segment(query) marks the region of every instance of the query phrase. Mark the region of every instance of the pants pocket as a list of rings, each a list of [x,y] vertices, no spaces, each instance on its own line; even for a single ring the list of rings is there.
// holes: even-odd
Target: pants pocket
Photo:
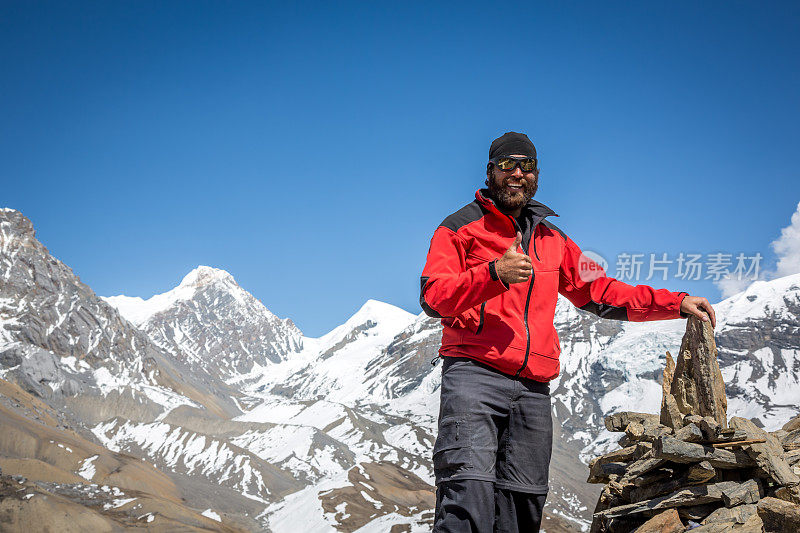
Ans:
[[[439,432],[434,446],[433,455],[434,470],[437,482],[445,481],[454,475],[472,468],[471,444],[470,440],[471,434],[468,427],[468,420],[466,416],[453,416],[443,418],[439,424]]]
[[[548,489],[549,467],[552,451],[553,426],[550,396],[537,392],[525,391],[519,398],[510,418],[506,442],[502,460],[498,461],[497,470],[497,478],[503,482],[507,488],[523,492],[536,493],[545,493]]]

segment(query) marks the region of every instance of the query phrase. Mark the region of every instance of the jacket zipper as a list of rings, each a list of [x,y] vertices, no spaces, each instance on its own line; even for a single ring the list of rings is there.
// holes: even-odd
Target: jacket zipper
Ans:
[[[530,301],[535,275],[534,271],[532,270],[524,311],[524,322],[526,333],[526,349],[524,359],[522,365],[515,375],[515,377],[519,377],[521,373],[525,368],[529,359],[530,341],[530,333],[528,323],[528,314]]]
[[[483,327],[484,321],[484,313],[486,302],[481,303],[480,311],[479,324],[476,330],[476,335],[481,333]]]
[[[523,320],[526,333],[526,347],[524,359],[522,365],[516,373],[514,377],[519,377],[521,373],[525,368],[529,359],[530,343],[530,334],[528,322],[528,316],[533,284],[535,279],[535,272],[531,268],[531,277],[529,283],[523,317]],[[509,215],[507,215],[512,223],[515,230],[521,233],[521,229],[514,218]],[[531,235],[531,239],[534,243],[534,252],[538,260],[535,248],[535,228],[532,229]]]

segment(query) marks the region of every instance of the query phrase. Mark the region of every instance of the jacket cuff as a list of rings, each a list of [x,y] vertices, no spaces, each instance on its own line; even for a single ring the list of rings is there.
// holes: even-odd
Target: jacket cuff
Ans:
[[[684,292],[680,292],[678,295],[678,306],[679,316],[682,318],[688,318],[689,314],[685,313],[681,311],[680,310],[683,299],[687,296],[688,296],[688,293]]]
[[[507,290],[509,287],[504,281],[500,280],[499,276],[496,270],[496,264],[497,260],[494,260],[489,263],[489,271],[491,279],[495,281],[500,281]]]

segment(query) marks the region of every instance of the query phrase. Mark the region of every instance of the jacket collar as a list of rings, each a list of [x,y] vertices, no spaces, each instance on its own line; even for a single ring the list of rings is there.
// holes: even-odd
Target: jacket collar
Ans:
[[[548,216],[558,216],[554,211],[547,206],[536,200],[532,199],[522,208],[522,213],[524,214],[528,213],[531,218],[541,220]],[[501,215],[506,216],[498,209],[493,200],[489,198],[488,189],[484,188],[476,191],[476,200],[482,205],[494,212]]]

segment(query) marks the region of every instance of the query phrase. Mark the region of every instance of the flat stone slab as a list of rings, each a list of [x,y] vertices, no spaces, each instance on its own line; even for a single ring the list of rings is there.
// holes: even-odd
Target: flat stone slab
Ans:
[[[761,518],[767,531],[778,531],[793,532],[800,531],[800,506],[785,501],[780,499],[769,497],[765,497],[759,501],[757,508],[758,514]]]
[[[649,413],[629,412],[621,412],[610,415],[605,418],[605,425],[608,430],[614,432],[623,432],[631,422],[637,422],[643,425],[659,425],[659,416]]]
[[[665,436],[655,441],[653,449],[654,457],[684,464],[706,461],[715,468],[722,469],[733,469],[749,467],[755,464],[748,454],[741,450],[730,450],[681,441],[673,437]]]
[[[721,501],[725,491],[733,490],[742,483],[732,481],[695,486],[678,490],[670,494],[647,501],[628,504],[615,507],[596,513],[600,519],[613,518],[655,510],[673,508],[685,506],[692,506]]]
[[[693,533],[763,533],[764,529],[763,523],[758,514],[753,514],[742,523],[732,520],[712,522],[690,530]]]
[[[716,469],[707,461],[702,461],[702,462],[690,465],[687,474],[687,480],[691,483],[703,483],[713,478],[716,474]]]
[[[743,524],[748,518],[754,514],[757,514],[757,506],[754,504],[746,504],[730,508],[719,508],[704,519],[701,523],[706,524],[716,522],[731,522]]]
[[[635,533],[679,533],[683,532],[685,528],[679,516],[678,512],[674,509],[670,509],[660,513],[646,521],[645,523],[635,530]]]
[[[697,443],[702,442],[705,438],[703,433],[697,425],[693,423],[689,423],[675,432],[675,438],[684,442]]]
[[[744,504],[754,504],[758,502],[763,494],[763,490],[760,483],[754,479],[750,479],[735,488],[723,491],[723,501],[726,507],[730,508]]]

